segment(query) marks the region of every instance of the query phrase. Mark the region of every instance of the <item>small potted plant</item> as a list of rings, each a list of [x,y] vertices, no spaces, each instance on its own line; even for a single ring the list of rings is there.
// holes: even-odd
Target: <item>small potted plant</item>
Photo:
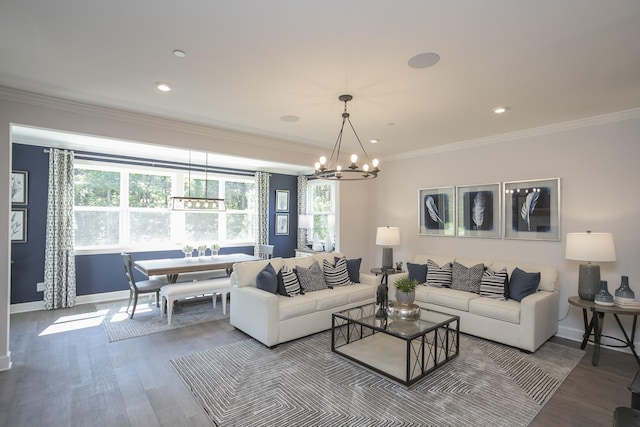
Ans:
[[[415,299],[415,289],[419,283],[414,279],[410,279],[407,275],[395,281],[396,293],[396,301],[403,303],[413,303]]]
[[[404,262],[396,262],[396,268],[397,272],[401,272],[402,271],[403,263]]]
[[[192,257],[193,253],[193,246],[189,245],[185,245],[183,248],[183,252],[185,256],[185,258],[189,258]]]
[[[211,246],[211,255],[214,256],[218,255],[218,252],[220,248],[220,246],[218,242],[213,242]]]
[[[197,247],[198,253],[199,258],[202,259],[204,258],[205,254],[207,248],[205,244],[202,244]]]

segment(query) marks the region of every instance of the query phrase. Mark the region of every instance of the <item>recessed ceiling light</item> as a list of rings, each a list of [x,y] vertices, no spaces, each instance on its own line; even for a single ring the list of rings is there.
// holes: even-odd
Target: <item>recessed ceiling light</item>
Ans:
[[[502,114],[506,112],[509,108],[510,107],[502,106],[501,107],[497,107],[493,109],[493,112],[496,114]]]
[[[375,144],[379,142],[381,140],[377,139],[372,139],[371,138],[370,143]]]
[[[423,68],[427,68],[434,65],[439,62],[440,58],[439,54],[433,53],[422,53],[417,55],[416,55],[409,59],[408,64],[411,68],[421,69]]]
[[[176,49],[176,50],[173,51],[173,53],[176,57],[183,58],[187,56],[186,52],[181,50]]]
[[[167,92],[172,90],[172,86],[168,83],[162,82],[157,82],[156,84],[156,88],[161,91],[166,92]]]
[[[300,120],[301,119],[297,116],[293,115],[285,115],[281,117],[280,120],[286,122],[296,122]]]

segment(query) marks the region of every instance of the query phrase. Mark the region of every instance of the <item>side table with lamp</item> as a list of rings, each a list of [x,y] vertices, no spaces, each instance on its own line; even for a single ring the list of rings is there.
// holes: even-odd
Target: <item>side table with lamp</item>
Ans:
[[[400,235],[398,227],[393,227],[387,226],[385,227],[377,227],[376,240],[376,245],[383,246],[382,261],[382,268],[371,268],[370,272],[377,275],[382,275],[380,284],[376,294],[376,302],[380,307],[376,313],[376,317],[381,318],[386,318],[386,313],[388,306],[388,275],[397,272],[393,265],[393,250],[392,246],[400,245]]]

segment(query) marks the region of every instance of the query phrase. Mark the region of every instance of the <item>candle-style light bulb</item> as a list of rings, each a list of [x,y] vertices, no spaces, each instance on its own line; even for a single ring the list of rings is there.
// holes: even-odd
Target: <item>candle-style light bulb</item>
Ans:
[[[372,166],[375,168],[377,168],[379,164],[379,160],[375,158],[372,161]]]
[[[320,164],[323,166],[325,165],[327,160],[325,156],[321,156],[319,160]]]
[[[358,159],[358,156],[356,154],[352,154],[350,158],[350,159],[352,163],[356,163]]]

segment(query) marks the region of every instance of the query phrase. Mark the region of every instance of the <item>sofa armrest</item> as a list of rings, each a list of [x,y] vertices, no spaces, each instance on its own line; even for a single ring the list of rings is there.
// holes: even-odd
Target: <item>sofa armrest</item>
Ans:
[[[539,291],[526,297],[521,302],[521,317],[520,321],[522,334],[521,335],[521,348],[533,352],[549,338],[557,333],[558,327],[559,303],[559,292]]]
[[[250,286],[239,287],[235,285],[231,287],[230,308],[230,324],[244,332],[269,347],[271,347],[279,343],[279,307],[278,296],[257,288]]]

